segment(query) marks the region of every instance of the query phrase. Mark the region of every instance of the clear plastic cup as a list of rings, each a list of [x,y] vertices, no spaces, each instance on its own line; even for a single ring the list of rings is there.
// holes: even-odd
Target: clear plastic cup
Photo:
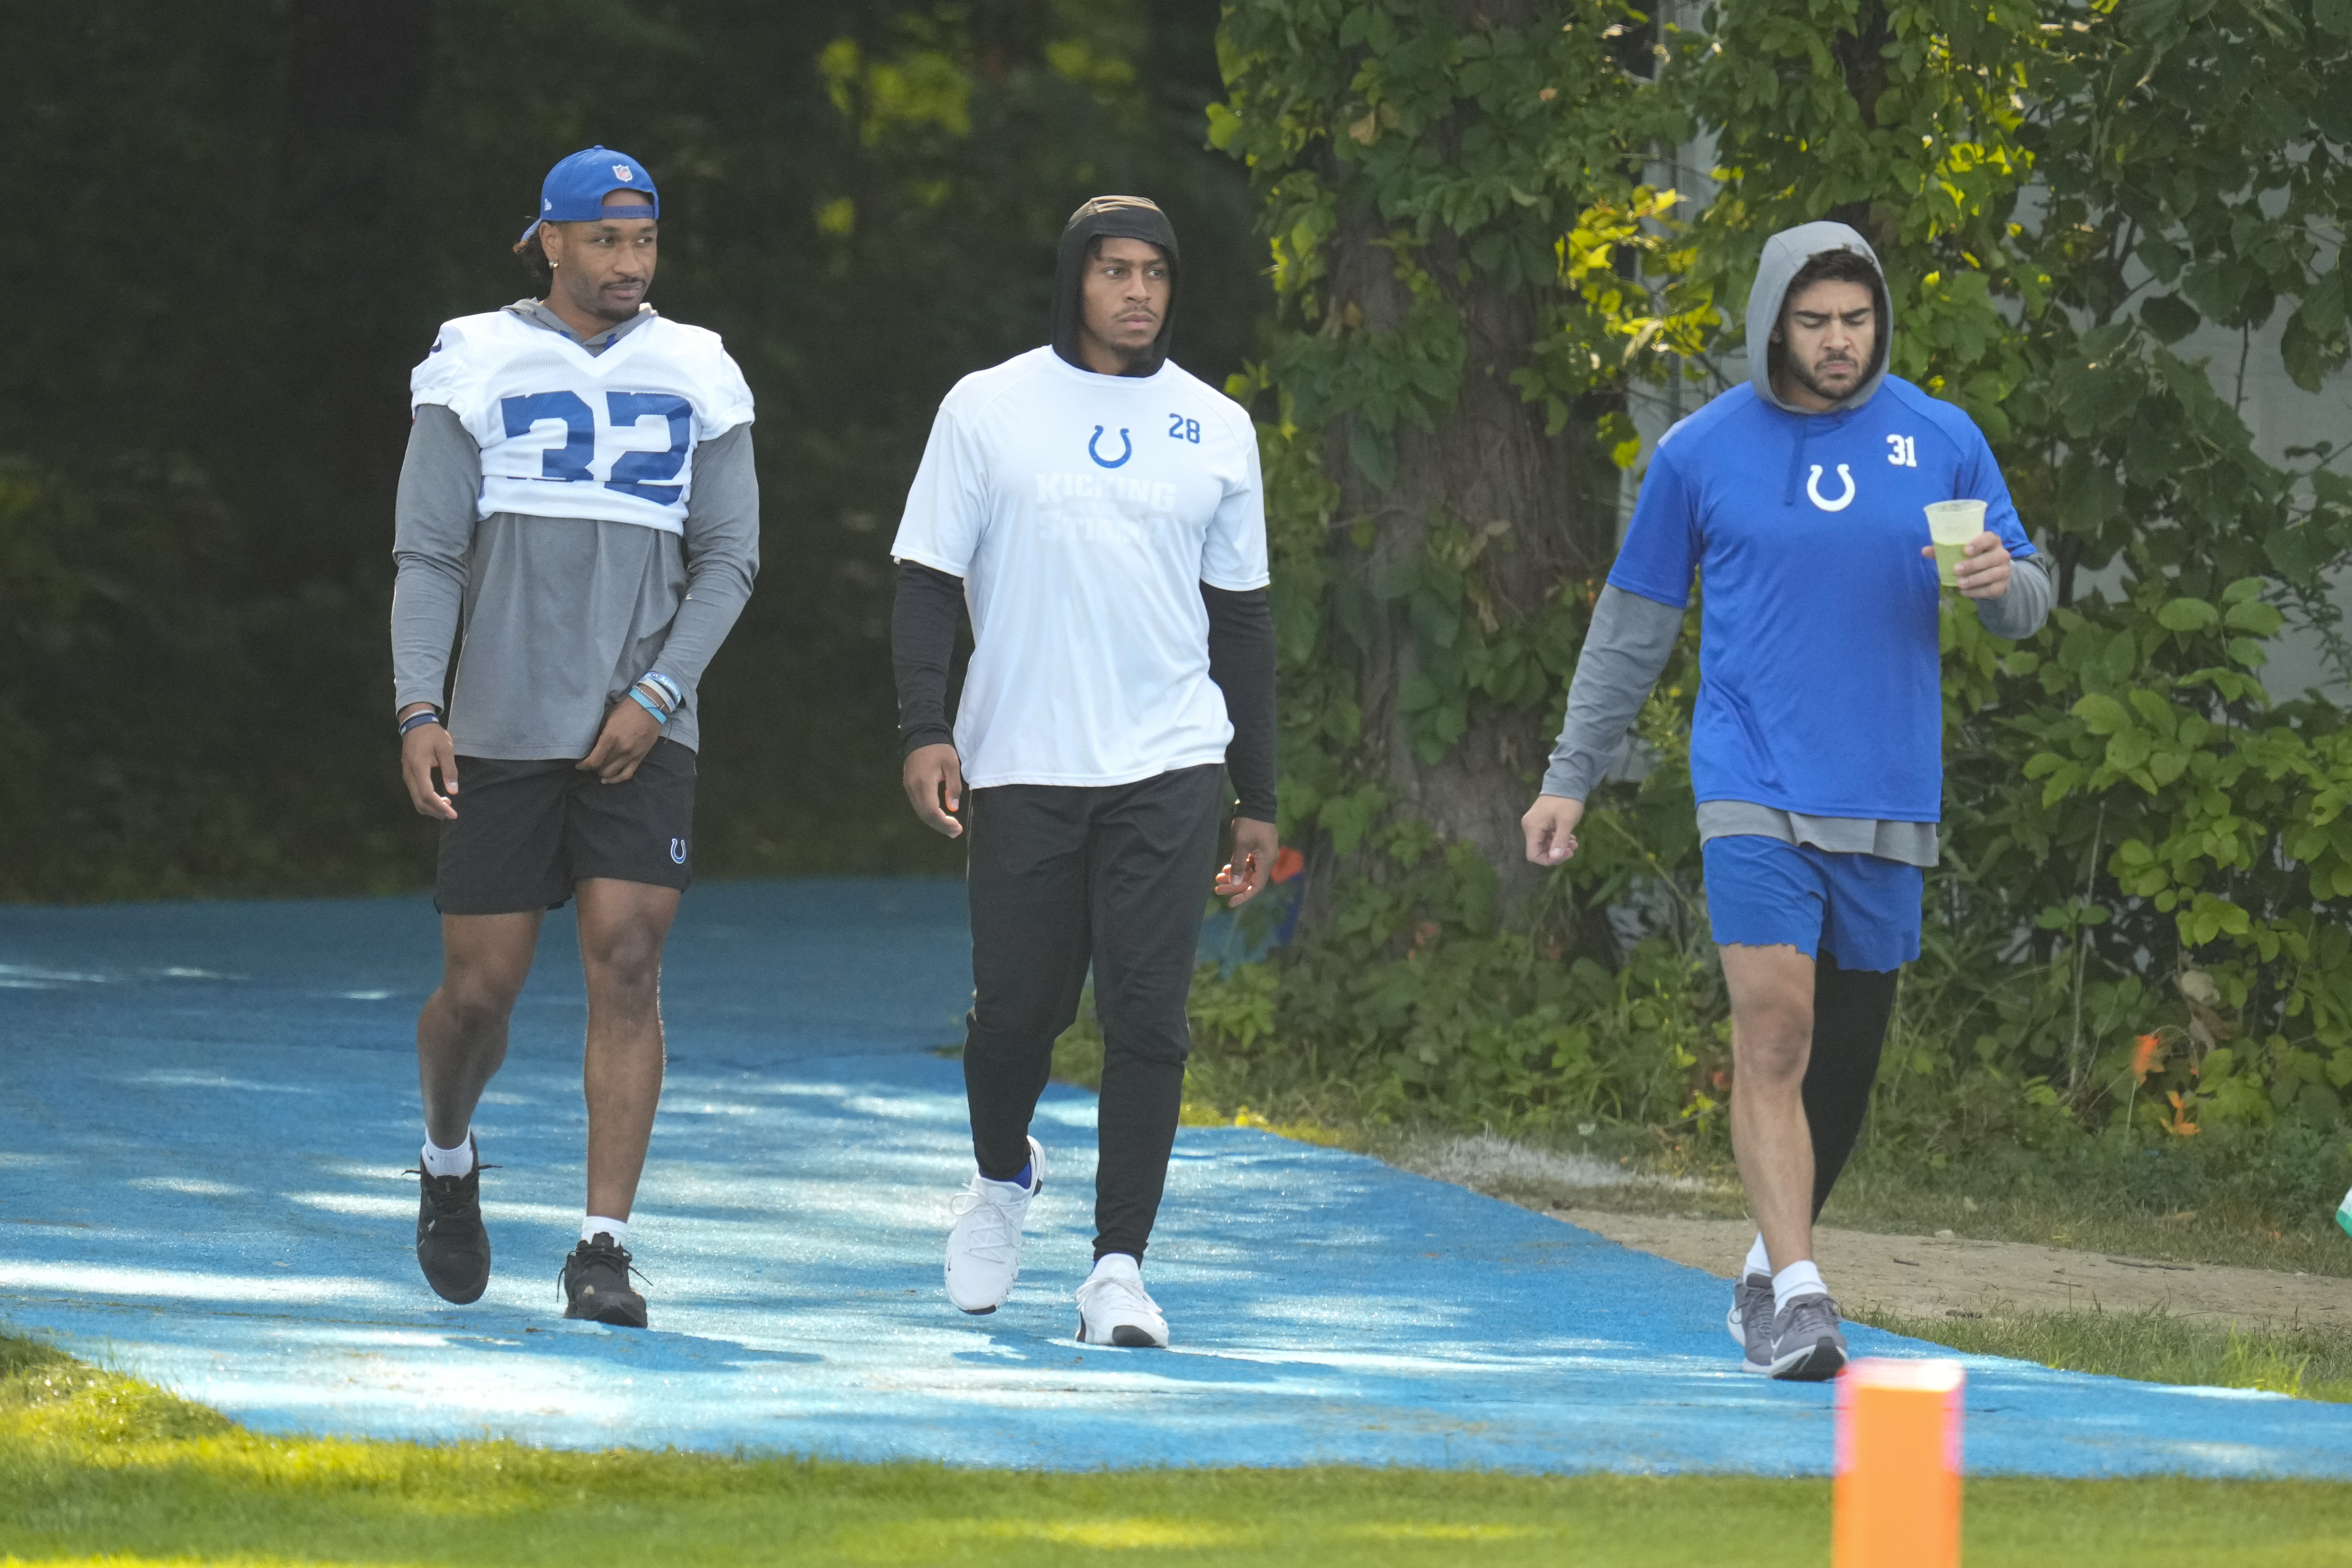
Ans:
[[[1926,509],[1939,582],[1946,586],[1957,586],[1955,569],[1963,556],[1963,547],[1983,532],[1987,503],[1980,500],[1957,500],[1929,503]]]

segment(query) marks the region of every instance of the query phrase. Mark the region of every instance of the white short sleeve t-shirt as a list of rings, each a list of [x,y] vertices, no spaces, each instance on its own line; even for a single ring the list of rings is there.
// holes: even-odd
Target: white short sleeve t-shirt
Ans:
[[[744,378],[715,332],[659,319],[636,327],[595,356],[566,337],[502,310],[446,321],[427,358],[412,372],[412,406],[436,403],[450,407],[481,448],[479,518],[499,513],[627,521],[682,535],[691,490],[693,447],[753,419],[753,402]]]
[[[1150,377],[1107,376],[1078,369],[1045,346],[963,379],[941,404],[891,554],[964,579],[975,640],[953,731],[965,779],[973,788],[1012,784],[1101,786],[1223,760],[1233,732],[1221,691],[1209,676],[1207,616],[1199,584],[1242,592],[1268,584],[1260,463],[1254,427],[1244,409],[1170,362]]]

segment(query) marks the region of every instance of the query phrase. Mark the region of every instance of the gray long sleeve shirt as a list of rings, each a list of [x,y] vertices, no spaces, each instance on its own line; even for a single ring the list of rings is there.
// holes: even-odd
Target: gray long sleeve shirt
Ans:
[[[1541,784],[1541,794],[1582,801],[1617,762],[1635,718],[1667,663],[1680,631],[1684,611],[1612,585],[1601,590],[1570,689],[1565,721]],[[1933,867],[1939,854],[1936,823],[1813,816],[1742,801],[1699,802],[1696,814],[1702,839],[1751,834],[1838,853],[1866,853],[1907,864]],[[2009,587],[1998,600],[1974,600],[1981,623],[1997,637],[2015,640],[2031,635],[2044,624],[2055,594],[2038,557],[2019,557],[2013,560]]]
[[[698,682],[748,599],[758,565],[758,493],[750,426],[741,425],[696,447],[683,534],[621,521],[499,513],[477,520],[482,468],[478,445],[450,408],[430,403],[418,407],[400,480],[395,512],[397,573],[392,615],[395,710],[419,701],[443,706],[452,649],[464,633],[454,690],[446,699],[452,739],[460,755],[512,760],[576,759],[589,752],[609,710],[642,676],[656,670],[677,683],[686,698],[664,734],[690,749],[699,749]],[[533,300],[508,309],[551,331],[565,331],[559,318]],[[582,343],[596,353],[652,316],[649,311]]]

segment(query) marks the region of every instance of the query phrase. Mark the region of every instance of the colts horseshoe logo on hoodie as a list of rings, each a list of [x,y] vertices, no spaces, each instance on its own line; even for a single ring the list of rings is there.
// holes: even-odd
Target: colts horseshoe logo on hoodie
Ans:
[[[1843,511],[1855,499],[1855,487],[1849,464],[1836,464],[1836,472],[1843,486],[1842,491],[1834,500],[1822,495],[1820,483],[1823,471],[1822,466],[1811,465],[1806,488],[1809,499],[1820,510],[1830,512]]]

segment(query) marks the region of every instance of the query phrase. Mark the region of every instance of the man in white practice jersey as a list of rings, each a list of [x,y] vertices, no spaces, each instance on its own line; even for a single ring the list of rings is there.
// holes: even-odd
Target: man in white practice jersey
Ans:
[[[425,1129],[415,1256],[435,1292],[460,1304],[479,1299],[490,1273],[471,1114],[506,1053],[509,1014],[530,968],[543,912],[574,897],[589,1006],[583,1079],[589,1116],[585,1219],[562,1271],[566,1316],[642,1328],[646,1303],[630,1283],[629,1221],[661,1089],[665,1056],[657,993],[662,948],[689,875],[700,677],[747,600],[757,566],[758,511],[749,388],[715,333],[666,321],[644,302],[658,253],[658,194],[641,163],[599,146],[565,157],[546,176],[539,215],[517,247],[544,295],[447,322],[411,379],[415,422],[398,492],[392,635],[404,779],[416,810],[442,822],[436,895],[445,944],[445,973],[417,1022]],[[463,632],[454,694],[445,699],[450,648]]]

